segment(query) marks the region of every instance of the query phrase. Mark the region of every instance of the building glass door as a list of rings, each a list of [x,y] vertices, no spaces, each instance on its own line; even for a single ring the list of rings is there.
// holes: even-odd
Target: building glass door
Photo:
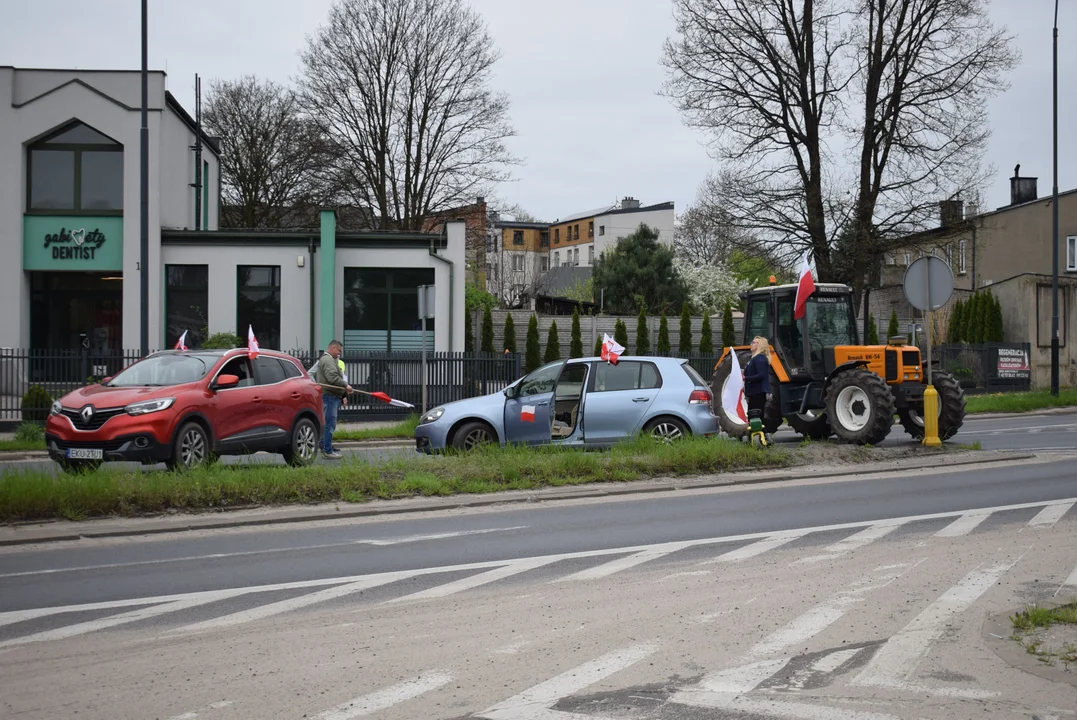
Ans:
[[[61,272],[31,272],[31,302],[30,325],[31,348],[36,350],[89,351],[91,355],[110,355],[122,352],[122,277],[116,273]]]

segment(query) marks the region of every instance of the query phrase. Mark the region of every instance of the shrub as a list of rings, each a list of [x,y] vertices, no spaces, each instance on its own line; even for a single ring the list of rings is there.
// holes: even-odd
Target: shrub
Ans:
[[[551,322],[548,335],[544,358],[544,362],[548,363],[561,359],[561,355],[558,332],[556,326],[556,322]]]
[[[485,353],[494,353],[494,336],[492,316],[490,307],[488,305],[484,310],[481,332],[481,343],[480,350]]]
[[[688,304],[683,303],[680,323],[679,352],[682,354],[690,354],[692,350],[692,340],[691,319],[690,310]]]
[[[579,313],[578,308],[573,311],[572,321],[569,358],[579,358],[583,357],[583,347]]]
[[[43,426],[47,420],[52,406],[53,400],[47,390],[40,386],[34,385],[29,388],[22,400],[22,419],[24,423],[33,423]]]
[[[15,439],[20,442],[27,443],[34,443],[36,444],[44,442],[44,429],[42,425],[32,422],[23,422],[17,428],[15,434]]]
[[[514,321],[511,313],[507,313],[505,321],[503,335],[504,333],[504,349],[505,349],[515,354],[517,350]]]
[[[722,343],[723,347],[732,347],[736,344],[736,340],[732,314],[732,308],[730,304],[726,302],[723,312],[721,329],[722,337]]]
[[[525,344],[525,362],[524,371],[528,374],[542,365],[539,343],[539,335],[537,318],[533,313],[529,320]]]
[[[865,343],[868,345],[879,345],[879,339],[876,322],[874,316],[869,314],[865,335]]]
[[[641,356],[650,354],[650,349],[649,330],[647,324],[646,309],[641,307],[637,320],[637,334],[635,354]]]
[[[703,316],[699,353],[702,355],[713,355],[714,351],[710,319],[710,314],[705,312]]]
[[[664,311],[660,314],[660,323],[658,337],[656,347],[656,354],[660,356],[669,356],[671,353],[671,346],[669,336],[668,320]]]
[[[628,344],[627,325],[619,318],[615,324],[614,339],[616,342],[627,350]]]
[[[238,335],[228,332],[216,333],[206,338],[200,345],[200,349],[232,349],[241,346],[242,342]]]
[[[896,311],[896,307],[892,311],[889,322],[887,332],[887,338],[895,337],[900,335],[900,325]]]

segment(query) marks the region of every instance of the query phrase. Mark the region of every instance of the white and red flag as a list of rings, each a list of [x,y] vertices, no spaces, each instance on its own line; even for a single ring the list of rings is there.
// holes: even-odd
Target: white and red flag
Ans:
[[[414,408],[414,405],[401,400],[393,399],[385,393],[381,391],[369,393],[369,396],[395,407]]]
[[[521,409],[521,422],[535,422],[535,414],[536,408],[532,405],[524,405]]]
[[[601,359],[610,363],[616,365],[620,356],[626,349],[607,334],[604,334],[601,349]]]
[[[174,349],[182,351],[189,350],[185,343],[185,339],[188,331],[186,329],[179,338],[177,343]]]
[[[815,289],[814,281],[807,254],[804,254],[802,261],[794,307],[794,319],[801,319],[805,317],[806,313],[806,302]]]
[[[732,366],[730,374],[722,389],[721,404],[723,411],[732,411],[742,422],[747,423],[747,405],[744,395],[744,381],[737,354],[733,349],[729,348]]]
[[[253,331],[253,327],[249,325],[248,334],[248,352],[250,359],[254,359],[258,355],[259,349],[259,345],[257,340]]]

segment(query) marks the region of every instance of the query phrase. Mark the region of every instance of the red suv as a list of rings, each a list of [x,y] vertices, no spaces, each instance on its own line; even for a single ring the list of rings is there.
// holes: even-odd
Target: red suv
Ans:
[[[225,454],[237,455],[263,451],[281,453],[291,465],[308,465],[316,459],[324,422],[321,391],[294,357],[271,351],[262,351],[251,361],[245,348],[223,351],[169,351],[152,354],[102,382],[68,394],[53,404],[46,426],[46,442],[50,456],[66,470],[92,469],[105,461],[134,461],[149,465],[165,462],[172,469],[193,467]]]

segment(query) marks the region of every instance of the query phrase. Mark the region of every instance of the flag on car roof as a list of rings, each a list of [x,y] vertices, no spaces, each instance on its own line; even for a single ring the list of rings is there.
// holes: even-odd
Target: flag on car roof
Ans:
[[[721,396],[721,403],[723,411],[731,411],[744,423],[748,422],[744,392],[744,379],[737,354],[733,348],[729,348],[732,365],[730,375],[722,387]]]
[[[185,339],[188,331],[186,329],[180,337],[174,349],[182,351],[188,350],[188,348],[185,344]]]
[[[803,257],[795,300],[794,311],[794,319],[801,319],[805,317],[806,311],[806,302],[815,289],[814,281],[809,263],[807,253]]]
[[[253,331],[253,327],[249,325],[248,334],[248,352],[250,359],[254,359],[258,355],[259,349],[258,342]]]
[[[620,355],[624,352],[625,348],[619,344],[612,338],[608,334],[604,334],[601,350],[601,359],[610,363],[616,365],[619,359]]]

